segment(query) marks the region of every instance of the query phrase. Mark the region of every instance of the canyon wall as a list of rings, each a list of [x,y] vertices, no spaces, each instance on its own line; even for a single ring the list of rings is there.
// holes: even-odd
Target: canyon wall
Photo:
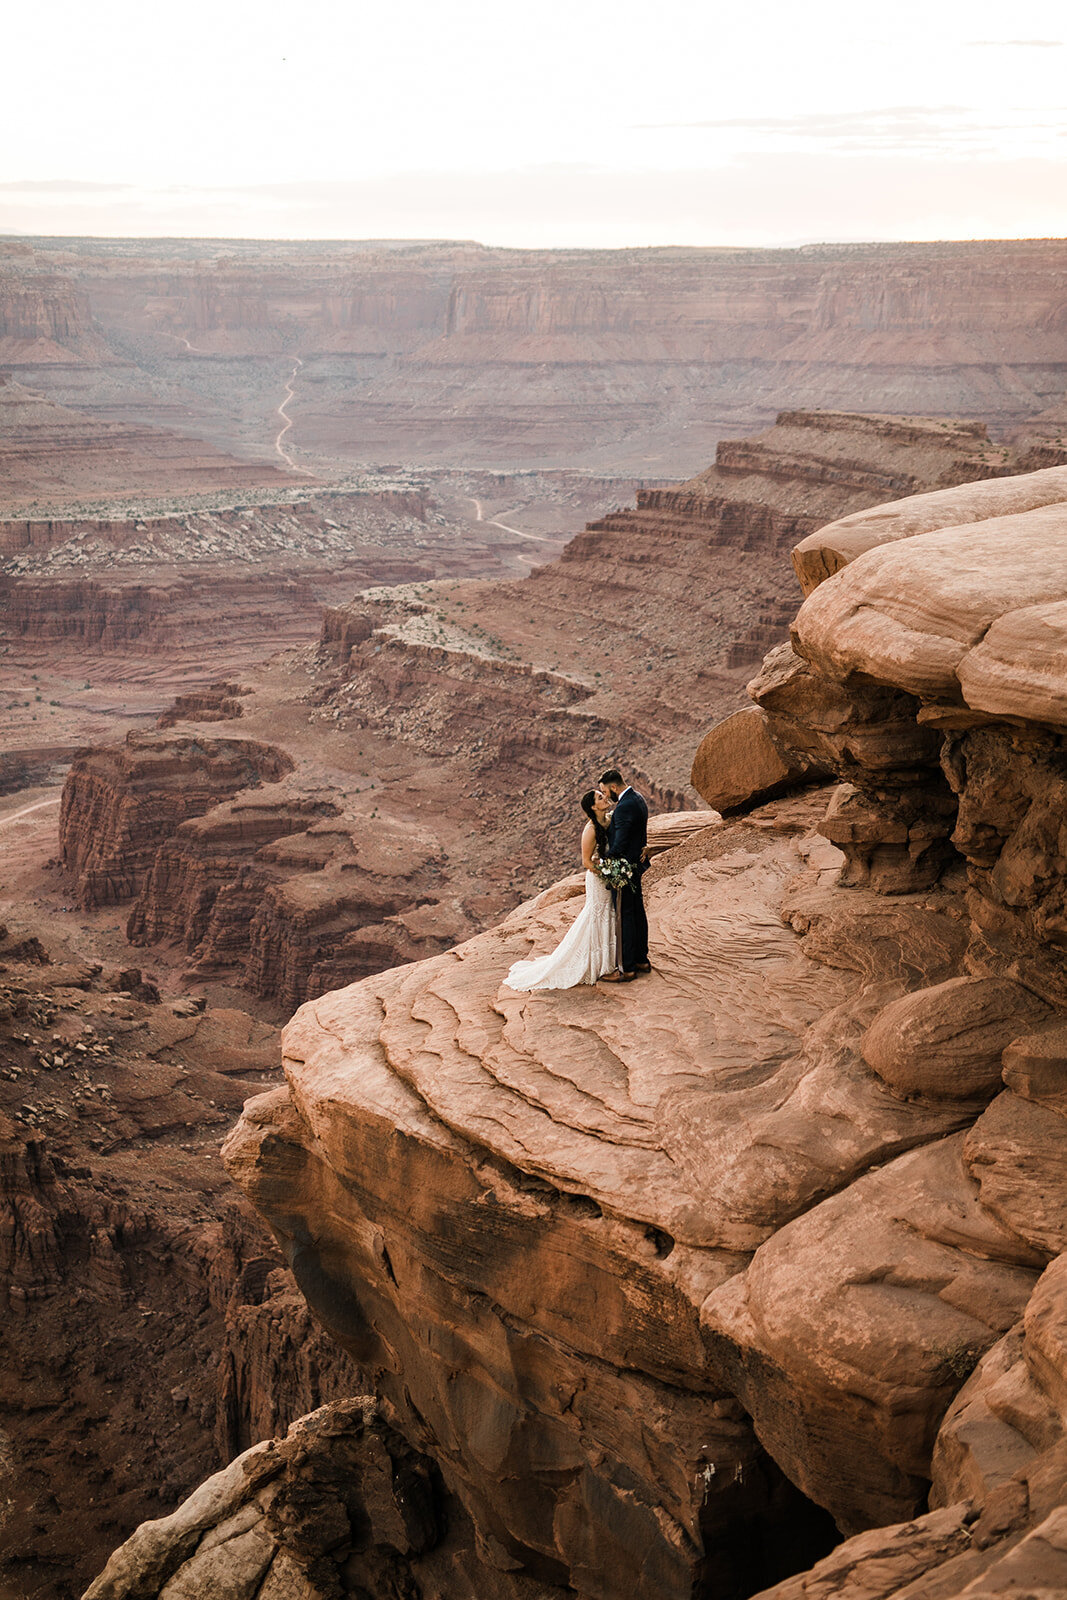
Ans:
[[[475,576],[509,569],[528,542],[485,523],[464,522],[442,511],[428,484],[400,474],[365,476],[363,486],[227,507],[105,517],[11,518],[0,522],[0,642],[35,668],[69,666],[72,677],[87,664],[83,653],[140,658],[132,677],[151,676],[150,658],[166,662],[177,674],[216,662],[218,672],[242,670],[247,659],[310,641],[318,631],[324,603],[341,601],[366,585],[416,583],[442,575]],[[542,548],[558,548],[550,538]]]
[[[1063,246],[1054,241],[804,247],[798,250],[496,251],[472,245],[309,244],[35,241],[0,258],[0,361],[55,399],[109,417],[194,432],[224,449],[263,454],[278,430],[274,412],[297,359],[290,445],[350,459],[459,464],[574,465],[680,476],[692,471],[718,439],[771,421],[770,395],[793,406],[982,416],[1006,426],[1049,408],[1067,389]]]
[[[80,904],[87,908],[133,900],[125,931],[133,945],[165,944],[186,953],[189,976],[201,978],[237,973],[252,992],[292,1009],[309,996],[383,967],[439,951],[472,927],[460,909],[440,894],[441,846],[429,828],[384,819],[368,834],[341,790],[309,779],[284,750],[251,740],[181,730],[129,736],[124,745],[79,752],[66,782],[60,818],[61,860]],[[220,693],[214,706],[192,706],[192,717],[231,719],[242,707]],[[181,716],[161,721],[182,725]]]
[[[927,1570],[949,1596],[984,1573],[1062,1572],[1064,1366],[1059,1261],[1064,1248],[1061,935],[1064,605],[1062,471],[938,492],[847,523],[869,545],[816,587],[751,688],[761,729],[841,781],[710,825],[660,856],[647,875],[654,972],[623,989],[514,994],[499,985],[512,959],[552,947],[574,918],[580,884],[571,879],[458,949],[307,1003],[284,1033],[286,1086],[250,1104],[226,1148],[231,1171],[270,1222],[306,1296],[336,1340],[368,1367],[405,1435],[435,1461],[506,1567],[587,1596],[735,1595],[778,1581],[783,1596],[854,1581],[852,1593],[887,1594]],[[852,1541],[791,1587],[788,1575],[835,1541],[826,1513]],[[797,557],[842,549],[832,527]],[[775,1548],[785,1571],[760,1566]]]
[[[661,811],[693,806],[691,756],[712,708],[733,708],[752,660],[784,633],[796,604],[784,550],[828,515],[872,505],[886,481],[933,487],[1011,470],[1012,451],[990,443],[983,425],[789,412],[757,439],[721,446],[716,466],[677,490],[642,490],[636,507],[595,520],[552,561],[519,581],[440,582],[374,589],[324,610],[318,659],[251,676],[245,694],[187,693],[160,720],[160,729],[185,729],[180,739],[146,735],[75,760],[61,818],[63,856],[81,905],[134,903],[124,925],[134,944],[163,950],[201,980],[236,974],[256,994],[289,1006],[396,963],[435,954],[498,917],[566,868],[575,855],[574,800],[609,760],[624,760]],[[228,621],[227,649],[240,638],[237,601],[260,593],[217,577],[207,587],[195,565],[166,585],[140,580],[98,591],[88,578],[53,586],[27,574],[9,591],[10,611],[40,638],[78,628],[101,645],[162,649],[176,632],[187,655],[209,629]],[[237,511],[147,523],[125,536],[125,558],[167,537],[190,549],[329,536],[338,529],[316,505],[274,508],[276,522]],[[251,788],[217,760],[219,722],[237,718],[247,746],[273,751],[274,766]],[[294,601],[272,628],[279,644],[303,614]],[[60,586],[72,609],[57,616]],[[282,762],[296,774],[280,784]]]
[[[163,738],[131,734],[123,746],[84,752],[76,761],[65,785],[60,820],[60,845],[64,867],[70,872],[79,901],[86,908],[130,898],[139,888],[160,843],[183,820],[205,813],[223,797],[279,779],[293,768],[292,760],[282,751],[248,740],[218,738],[206,743],[186,735]]]
[[[228,1185],[218,1161],[218,1138],[244,1100],[277,1078],[277,1030],[244,1013],[186,998],[164,1000],[139,971],[65,959],[55,946],[25,932],[0,930],[0,1425],[4,1514],[0,1551],[0,1588],[7,1594],[79,1595],[114,1545],[146,1517],[165,1515],[212,1469],[324,1401],[359,1391],[363,1378],[317,1328],[265,1228]]]

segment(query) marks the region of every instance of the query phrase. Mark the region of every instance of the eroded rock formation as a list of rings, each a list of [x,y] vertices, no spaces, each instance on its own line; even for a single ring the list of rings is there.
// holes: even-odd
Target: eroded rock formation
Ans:
[[[278,1000],[290,1010],[310,996],[389,965],[438,952],[471,931],[470,917],[441,890],[441,842],[429,827],[381,818],[369,832],[341,789],[305,781],[285,751],[256,741],[185,732],[130,735],[124,745],[80,753],[67,780],[60,822],[63,862],[82,905],[92,907],[135,899],[125,930],[133,945],[169,944],[186,951],[191,974],[201,978],[237,970],[253,993]]]
[[[139,971],[64,959],[29,932],[0,929],[0,1477],[4,1512],[0,1541],[0,1590],[63,1597],[80,1593],[114,1546],[147,1516],[164,1515],[213,1468],[327,1399],[360,1391],[361,1379],[341,1351],[318,1332],[267,1231],[227,1183],[218,1161],[218,1137],[246,1098],[277,1078],[277,1030],[243,1012],[187,997],[164,999]]]
[[[287,1087],[250,1104],[226,1148],[230,1168],[267,1219],[327,1330],[369,1370],[405,1434],[434,1460],[504,1561],[590,1596],[743,1593],[771,1580],[734,1543],[765,1550],[770,1528],[793,1530],[786,1568],[829,1539],[821,1507],[854,1539],[780,1594],[889,1593],[927,1572],[945,1596],[1062,1570],[1064,1353],[1058,1291],[1067,1177],[1062,1160],[1064,997],[1051,944],[1063,879],[1057,817],[1063,719],[1052,663],[1066,582],[1052,558],[1067,509],[1038,474],[1009,521],[950,519],[864,551],[816,589],[752,690],[774,736],[848,783],[852,796],[815,789],[703,829],[661,856],[647,876],[654,973],[625,989],[513,995],[499,984],[512,959],[553,945],[574,914],[577,883],[560,886],[457,950],[305,1004],[284,1034]],[[1001,632],[996,690],[972,667]],[[1047,649],[1037,662],[1019,643],[1039,616]],[[938,1510],[923,1513],[932,1476]]]
[[[124,745],[85,751],[76,759],[65,786],[60,821],[60,842],[64,866],[72,876],[79,901],[87,907],[128,899],[139,890],[162,842],[182,821],[202,814],[239,791],[276,781],[294,767],[284,751],[256,741],[218,737],[206,740],[187,735],[129,735]]]
[[[115,1600],[135,1594],[208,1595],[229,1600],[255,1595],[265,1600],[331,1600],[353,1592],[368,1600],[394,1600],[400,1595],[494,1596],[494,1600],[563,1600],[559,1589],[503,1572],[479,1553],[477,1533],[442,1483],[433,1461],[417,1453],[381,1414],[373,1396],[335,1402],[294,1423],[283,1441],[267,1440],[247,1450],[168,1517],[141,1527],[86,1592],[84,1600]]]

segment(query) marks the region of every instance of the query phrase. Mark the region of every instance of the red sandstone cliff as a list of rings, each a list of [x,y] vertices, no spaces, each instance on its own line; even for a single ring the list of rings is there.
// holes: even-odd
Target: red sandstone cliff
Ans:
[[[155,736],[131,734],[123,746],[84,751],[73,765],[64,790],[60,822],[60,842],[64,866],[72,876],[79,901],[88,907],[127,899],[137,891],[161,843],[184,819],[201,815],[221,799],[282,777],[294,764],[284,752],[250,740],[216,738],[206,742],[187,735]]]
[[[803,542],[803,571],[824,542],[823,576],[751,688],[766,733],[845,781],[832,793],[782,800],[699,834],[660,857],[647,876],[654,972],[624,989],[513,995],[500,982],[514,956],[552,947],[574,918],[576,884],[564,884],[453,953],[368,980],[303,1006],[284,1036],[288,1087],[251,1104],[227,1146],[231,1169],[291,1250],[299,1281],[337,1341],[379,1371],[380,1391],[511,1565],[584,1595],[732,1594],[775,1577],[754,1565],[785,1526],[813,1542],[828,1535],[818,1505],[853,1539],[774,1594],[925,1595],[1057,1593],[1064,1580],[1067,1179],[1063,1170],[1064,874],[1052,863],[1063,802],[1065,511],[1062,470],[939,491],[851,518]],[[708,736],[730,751],[736,718]]]

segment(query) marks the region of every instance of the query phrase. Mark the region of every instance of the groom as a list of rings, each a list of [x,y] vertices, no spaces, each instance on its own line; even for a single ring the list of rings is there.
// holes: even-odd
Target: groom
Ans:
[[[620,892],[620,980],[625,981],[651,970],[648,958],[648,928],[641,887],[641,876],[647,865],[644,855],[647,839],[648,806],[643,797],[624,779],[618,769],[612,768],[602,774],[599,785],[614,801],[614,810],[608,830],[608,856],[628,860],[635,869],[631,885]]]

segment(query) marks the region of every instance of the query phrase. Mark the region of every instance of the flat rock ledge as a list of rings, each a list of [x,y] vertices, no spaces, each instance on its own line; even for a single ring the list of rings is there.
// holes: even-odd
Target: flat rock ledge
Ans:
[[[736,1593],[776,1574],[752,1566],[763,1528],[784,1574],[838,1538],[825,1510],[847,1531],[913,1514],[924,1506],[937,1421],[962,1380],[928,1344],[985,1352],[1020,1316],[1047,1256],[988,1213],[960,1145],[990,1099],[965,1076],[959,1093],[903,1096],[864,1057],[864,1042],[887,1005],[955,975],[965,944],[959,895],[946,890],[895,898],[834,891],[841,854],[813,831],[826,791],[703,828],[660,856],[647,879],[654,973],[630,985],[517,995],[500,986],[511,961],[553,947],[580,908],[579,881],[569,880],[444,957],[371,978],[301,1007],[284,1034],[286,1089],[250,1103],[225,1152],[230,1171],[271,1223],[317,1316],[375,1380],[409,1438],[438,1462],[447,1483],[508,1562],[544,1581],[591,1596]],[[893,1197],[911,1184],[917,1220],[897,1216]],[[936,1175],[938,1214],[926,1223],[922,1198]],[[1019,1034],[1032,1032],[1034,1011],[1020,1002]],[[944,1050],[963,1051],[948,1024]]]
[[[565,880],[488,932],[432,959],[377,975],[303,1005],[284,1034],[285,1087],[248,1104],[224,1151],[231,1172],[272,1227],[317,1318],[369,1376],[390,1427],[439,1474],[500,1582],[588,1600],[734,1600],[761,1588],[778,1600],[930,1600],[1067,1593],[1067,1160],[1067,833],[1067,692],[1057,607],[1067,607],[1067,479],[1062,472],[968,486],[895,508],[852,546],[825,532],[821,579],[750,689],[759,711],[705,746],[704,798],[745,814],[674,823],[646,877],[653,972],[634,983],[519,995],[501,986],[511,962],[552,949],[580,911],[581,879]],[[996,691],[975,688],[992,642],[1000,652]],[[131,1600],[186,1600],[172,1580]],[[769,740],[786,771],[744,755]],[[799,776],[804,790],[758,803]]]

